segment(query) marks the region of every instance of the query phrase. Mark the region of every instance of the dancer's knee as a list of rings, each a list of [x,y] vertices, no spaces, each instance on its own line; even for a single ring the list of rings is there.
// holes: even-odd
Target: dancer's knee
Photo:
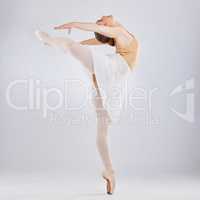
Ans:
[[[95,112],[97,113],[97,120],[100,125],[101,123],[101,126],[103,126],[107,128],[111,125],[112,121],[110,117],[106,111],[104,110],[99,111]]]
[[[100,147],[101,147],[106,144],[107,137],[107,133],[101,130],[101,132],[97,133],[96,142],[97,146]]]
[[[108,134],[108,126],[106,122],[101,119],[99,120],[98,118],[97,123],[97,139],[100,143],[101,142],[105,140]]]

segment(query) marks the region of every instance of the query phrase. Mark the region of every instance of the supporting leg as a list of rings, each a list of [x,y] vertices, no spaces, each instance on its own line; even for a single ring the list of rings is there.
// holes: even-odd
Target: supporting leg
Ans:
[[[111,121],[107,112],[103,107],[102,99],[99,92],[97,92],[97,94],[94,98],[94,102],[96,110],[97,116],[97,135],[96,139],[97,147],[103,163],[105,170],[109,171],[113,171],[112,163],[111,160],[109,152],[108,144],[107,143],[108,129],[111,122]]]
[[[97,143],[97,147],[103,163],[105,170],[103,170],[102,175],[105,180],[106,180],[107,186],[106,185],[107,190],[107,194],[111,194],[114,192],[116,183],[115,180],[115,175],[112,164],[109,152],[109,150],[107,142],[108,131],[109,125],[111,122],[111,121],[107,112],[103,107],[102,99],[99,94],[97,89],[97,94],[94,100],[94,102],[96,107],[97,117],[97,137],[96,141]]]

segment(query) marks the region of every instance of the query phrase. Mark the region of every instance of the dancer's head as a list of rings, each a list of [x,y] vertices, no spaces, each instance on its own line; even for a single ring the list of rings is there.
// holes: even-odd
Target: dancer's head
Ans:
[[[115,26],[116,22],[113,16],[111,15],[107,15],[109,16],[103,16],[95,22],[99,25],[110,26]],[[114,39],[103,35],[96,32],[94,33],[97,40],[103,43],[106,43],[112,46],[115,46],[115,42]]]

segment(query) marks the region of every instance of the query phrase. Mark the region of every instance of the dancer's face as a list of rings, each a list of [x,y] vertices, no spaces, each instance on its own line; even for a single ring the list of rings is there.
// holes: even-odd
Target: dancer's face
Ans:
[[[102,16],[97,22],[98,25],[113,26],[115,25],[115,21],[113,16],[111,15],[107,15],[109,16]]]

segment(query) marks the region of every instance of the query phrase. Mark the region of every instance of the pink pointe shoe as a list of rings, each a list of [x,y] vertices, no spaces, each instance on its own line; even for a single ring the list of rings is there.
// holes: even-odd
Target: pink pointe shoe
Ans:
[[[35,32],[36,37],[46,45],[50,45],[49,39],[50,41],[50,37],[47,33],[37,30]]]
[[[106,180],[107,184],[106,189],[107,187],[107,194],[111,195],[112,194],[114,193],[115,187],[115,181],[114,172],[113,170],[109,171],[106,170],[102,172],[102,175],[105,180]]]

